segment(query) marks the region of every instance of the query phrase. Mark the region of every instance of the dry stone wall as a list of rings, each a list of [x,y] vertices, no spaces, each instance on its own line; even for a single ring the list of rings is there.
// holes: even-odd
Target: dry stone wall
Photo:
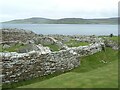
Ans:
[[[3,65],[2,72],[2,82],[5,83],[17,82],[27,80],[32,78],[39,77],[45,75],[51,74],[55,72],[61,72],[68,71],[74,68],[79,66],[80,64],[80,57],[89,55],[93,54],[102,50],[102,49],[101,45],[104,43],[95,43],[87,46],[82,46],[78,47],[68,48],[67,50],[63,50],[55,52],[46,53],[42,53],[39,51],[33,51],[26,53],[13,53],[15,52],[8,53],[4,53],[0,54],[0,55],[2,58],[2,67]]]
[[[106,46],[106,47],[110,47],[115,50],[118,50],[119,48],[118,42],[113,41],[111,40],[105,39],[104,42]]]
[[[6,44],[18,42],[27,43],[32,45],[35,44],[36,46],[30,48],[34,48],[29,50],[31,51],[25,53],[9,52],[1,52],[0,54],[0,58],[2,58],[2,61],[0,61],[0,66],[2,66],[2,76],[1,75],[0,77],[2,77],[2,81],[4,83],[9,83],[22,81],[46,75],[52,74],[56,72],[63,72],[68,71],[77,67],[80,65],[80,57],[94,54],[95,53],[101,51],[104,46],[103,40],[94,36],[73,36],[55,35],[41,36],[35,34],[35,33],[22,30],[14,29],[0,29],[2,32],[3,37],[1,43]],[[71,48],[64,44],[62,43],[70,40],[73,39],[80,42],[87,42],[91,43],[91,44],[87,46],[71,47]],[[64,49],[64,50],[57,51],[55,52],[51,52],[48,47],[43,47],[40,45],[38,45],[39,43],[44,44],[55,44]],[[37,42],[37,46],[36,44]]]
[[[32,38],[37,36],[34,32],[21,29],[18,29],[14,28],[16,29],[11,29],[7,28],[9,29],[6,28],[4,29],[0,29],[0,32],[2,32],[2,43],[7,43],[7,44],[11,43],[22,42],[26,42],[27,40],[31,40]]]
[[[78,57],[74,55],[68,51],[60,51],[58,52],[51,53],[45,54],[39,54],[39,52],[36,52],[27,54],[23,54],[23,56],[13,57],[13,54],[12,56],[4,57],[3,55],[3,72],[2,70],[3,77],[2,79],[3,83],[16,82],[23,80],[31,79],[32,78],[41,76],[51,74],[58,71],[58,72],[62,71],[61,72],[67,71],[73,69],[73,68],[78,66],[80,63],[79,59],[76,58]]]

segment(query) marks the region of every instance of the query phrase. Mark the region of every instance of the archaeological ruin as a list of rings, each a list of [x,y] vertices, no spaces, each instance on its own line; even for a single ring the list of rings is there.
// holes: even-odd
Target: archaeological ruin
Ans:
[[[115,43],[109,40],[100,38],[97,36],[91,35],[93,36],[75,35],[72,36],[68,35],[38,35],[31,31],[20,30],[16,29],[1,29],[2,33],[2,42],[0,42],[0,44],[2,47],[4,51],[1,51],[0,53],[0,57],[1,59],[0,64],[2,67],[2,73],[1,77],[2,79],[2,83],[9,83],[23,81],[38,77],[55,73],[56,72],[63,72],[68,71],[77,67],[82,64],[80,63],[80,58],[86,56],[91,55],[95,53],[99,52],[107,47],[110,47],[114,49],[118,49],[118,45]],[[90,44],[83,46],[73,47],[69,47],[63,42],[67,42],[71,40],[76,40],[76,42],[87,42]],[[16,44],[24,45],[28,47],[23,49],[17,50],[14,52],[7,51],[7,49],[8,49],[14,45],[18,45]],[[60,49],[57,51],[52,51],[49,46],[43,46],[46,45],[55,45]]]

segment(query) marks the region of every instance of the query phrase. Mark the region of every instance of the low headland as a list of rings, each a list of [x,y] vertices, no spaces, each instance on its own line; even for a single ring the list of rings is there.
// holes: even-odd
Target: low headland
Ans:
[[[118,24],[118,17],[108,18],[102,18],[96,19],[98,18],[94,19],[90,19],[78,18],[66,18],[56,19],[52,19],[37,17],[31,17],[33,18],[19,19],[12,20],[10,21],[2,22],[4,25],[4,23],[7,24],[109,24],[113,25],[114,24]]]

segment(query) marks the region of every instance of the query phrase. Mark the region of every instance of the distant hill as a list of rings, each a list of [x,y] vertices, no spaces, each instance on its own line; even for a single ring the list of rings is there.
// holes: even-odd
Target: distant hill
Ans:
[[[5,22],[1,22],[3,23],[18,24],[117,24],[118,22],[118,18],[110,18],[96,19],[90,19],[76,18],[70,18],[56,19],[51,19],[43,18],[36,17],[32,18],[22,19],[7,21]]]

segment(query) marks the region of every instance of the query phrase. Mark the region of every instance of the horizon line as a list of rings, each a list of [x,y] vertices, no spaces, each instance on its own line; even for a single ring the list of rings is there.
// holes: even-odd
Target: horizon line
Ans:
[[[16,20],[20,20],[24,19],[22,20],[26,19],[37,18],[50,19],[56,20],[70,18],[68,19],[72,18],[77,19],[75,18],[88,19],[106,19],[115,18],[119,18],[120,16],[108,17],[99,17],[95,18],[97,17],[93,18],[88,18],[76,17],[69,17],[57,18],[51,18],[43,17],[39,17],[35,16],[37,17],[30,17],[26,18],[28,17],[24,18],[19,18],[8,20],[7,20],[0,22],[0,23],[10,21]]]

